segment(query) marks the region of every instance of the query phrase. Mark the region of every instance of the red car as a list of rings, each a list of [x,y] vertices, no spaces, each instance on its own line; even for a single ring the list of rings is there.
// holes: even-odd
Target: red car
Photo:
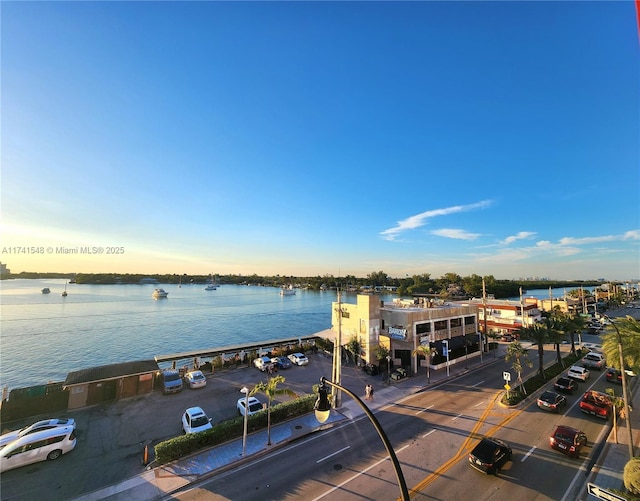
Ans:
[[[585,433],[569,426],[559,425],[550,437],[549,441],[551,448],[555,449],[572,458],[578,458],[582,447],[587,445],[588,441]]]
[[[608,420],[612,412],[613,407],[611,399],[608,395],[596,391],[590,390],[585,392],[579,405],[582,412],[596,416]]]

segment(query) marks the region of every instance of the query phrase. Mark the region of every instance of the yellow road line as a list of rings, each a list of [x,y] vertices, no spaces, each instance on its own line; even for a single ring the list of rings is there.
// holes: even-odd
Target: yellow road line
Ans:
[[[486,434],[478,435],[478,431],[483,424],[492,410],[498,397],[502,394],[500,390],[495,396],[476,423],[454,456],[444,463],[436,470],[420,482],[414,487],[410,489],[409,493],[410,497],[420,492],[462,459],[468,455],[475,443],[470,443],[485,436],[490,438],[497,430],[504,426],[523,411],[519,410],[513,412],[499,423],[491,428]]]

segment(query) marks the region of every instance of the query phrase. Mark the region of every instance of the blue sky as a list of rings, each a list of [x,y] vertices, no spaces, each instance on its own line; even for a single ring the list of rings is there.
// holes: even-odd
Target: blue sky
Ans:
[[[380,269],[391,276],[452,273],[519,277],[635,279],[640,277],[640,85],[638,32],[634,2],[104,2],[2,2],[2,19],[2,252],[0,260],[14,271],[190,273],[364,276]],[[91,254],[63,253],[89,246]],[[121,254],[106,254],[111,247],[122,248]]]

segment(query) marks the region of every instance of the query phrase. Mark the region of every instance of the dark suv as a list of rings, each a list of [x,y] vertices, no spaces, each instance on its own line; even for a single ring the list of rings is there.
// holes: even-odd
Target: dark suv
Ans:
[[[571,427],[559,425],[549,439],[551,447],[559,451],[572,458],[578,458],[582,447],[586,445],[588,442],[586,434],[581,431]]]
[[[573,379],[568,377],[562,377],[558,378],[554,385],[554,389],[557,391],[570,394],[573,394],[574,391],[577,390],[578,386],[577,382]]]
[[[469,464],[474,468],[484,473],[498,475],[501,468],[507,461],[511,461],[512,457],[512,449],[506,444],[498,439],[490,438],[483,438],[476,446],[468,456]]]

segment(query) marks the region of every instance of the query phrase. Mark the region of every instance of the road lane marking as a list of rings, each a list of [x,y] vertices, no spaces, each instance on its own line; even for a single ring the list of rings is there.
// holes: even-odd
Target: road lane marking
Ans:
[[[425,478],[412,488],[409,489],[410,497],[420,492],[469,454],[474,446],[476,441],[483,437],[491,437],[496,431],[505,426],[516,417],[522,413],[524,409],[515,410],[498,424],[492,427],[488,432],[481,435],[477,433],[491,412],[495,404],[502,392],[500,390],[491,401],[479,419],[454,456],[444,463],[436,470]],[[397,501],[402,501],[398,498]]]
[[[484,381],[483,379],[482,381],[480,381],[477,383],[473,385],[472,386],[472,387],[476,387],[485,382]]]
[[[476,408],[482,405],[485,405],[485,401],[482,401],[480,402],[473,407]]]
[[[451,417],[451,421],[453,421],[462,416],[463,414],[461,413],[459,414],[458,415],[453,417],[452,419]]]
[[[520,461],[523,462],[532,454],[537,447],[538,446],[533,446],[522,458]]]
[[[350,446],[347,446],[335,452],[316,461],[317,464],[321,463],[321,462],[334,456],[350,448]]]
[[[415,415],[417,415],[432,408],[435,405],[432,405],[428,407],[420,410],[415,413]]]
[[[367,468],[353,475],[344,481],[337,485],[333,487],[324,493],[319,496],[315,497],[312,501],[317,501],[340,489],[345,485],[374,468],[380,464],[385,461],[390,460],[390,458],[388,455],[383,458],[377,461],[371,465]]]
[[[431,430],[423,435],[422,434],[422,438],[424,438],[436,431],[437,431],[437,428],[435,428]]]

